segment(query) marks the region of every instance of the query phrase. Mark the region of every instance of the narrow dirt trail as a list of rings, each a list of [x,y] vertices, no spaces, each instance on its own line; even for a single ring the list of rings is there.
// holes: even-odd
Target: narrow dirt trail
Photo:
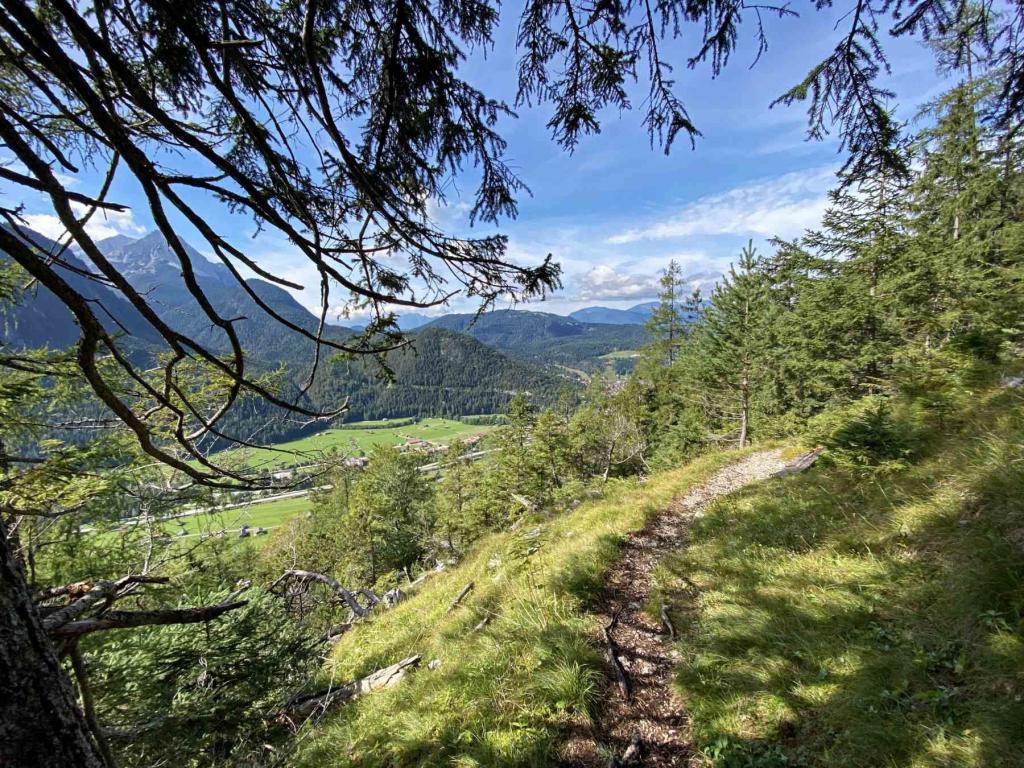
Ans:
[[[564,764],[574,766],[632,765],[637,747],[629,748],[638,737],[643,766],[684,766],[688,764],[689,748],[686,716],[681,703],[672,691],[673,670],[677,656],[663,625],[647,616],[642,608],[649,596],[654,568],[663,557],[687,543],[691,521],[712,501],[786,468],[778,450],[757,452],[717,471],[713,476],[673,502],[641,531],[628,537],[620,559],[608,574],[597,612],[613,642],[631,691],[627,700],[615,683],[614,670],[608,669],[613,681],[606,690],[593,732],[572,737],[563,749]]]

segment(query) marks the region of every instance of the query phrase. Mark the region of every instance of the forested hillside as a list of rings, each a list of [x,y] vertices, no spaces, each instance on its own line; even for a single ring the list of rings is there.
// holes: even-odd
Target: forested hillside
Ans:
[[[303,398],[312,405],[326,408],[332,403],[345,401],[348,406],[343,418],[348,421],[427,416],[455,417],[476,414],[504,414],[515,393],[524,393],[537,403],[552,403],[565,393],[571,395],[579,386],[572,377],[549,372],[537,366],[509,358],[468,336],[440,328],[426,327],[410,335],[408,346],[382,356],[380,361],[371,359],[337,360],[324,362]],[[261,442],[274,442],[324,428],[322,424],[296,424],[285,409],[275,409],[252,399],[227,418],[232,430],[239,435],[258,434]],[[298,396],[297,384],[289,384],[289,391]]]
[[[289,401],[301,400],[310,407],[329,410],[333,403],[348,402],[344,418],[350,421],[417,416],[455,416],[504,412],[514,392],[527,392],[539,402],[552,402],[563,388],[575,386],[571,378],[542,370],[539,366],[510,359],[470,337],[441,330],[426,329],[410,337],[408,345],[374,359],[341,360],[326,347],[320,351],[325,358],[311,384],[303,391],[316,343],[280,323],[273,314],[312,334],[317,330],[317,319],[283,289],[261,280],[248,280],[243,290],[224,266],[212,263],[186,245],[200,283],[221,314],[240,319],[233,325],[238,341],[249,354],[252,366],[274,381]],[[137,240],[121,236],[97,244],[135,288],[149,297],[160,317],[184,336],[221,353],[230,352],[227,336],[207,319],[183,281],[169,245],[158,232]],[[3,307],[4,341],[14,349],[45,347],[60,351],[74,343],[78,332],[72,315],[47,288],[35,286],[19,296],[17,303]],[[63,272],[71,283],[89,291],[92,299],[105,307],[104,319],[112,332],[124,335],[138,359],[153,361],[159,353],[156,331],[134,308],[90,276],[84,264],[71,253],[62,253]],[[288,439],[325,427],[324,422],[296,422],[285,407],[274,407],[257,397],[243,400],[227,413],[223,431],[229,436],[266,443]],[[324,338],[358,347],[358,331],[328,324]],[[61,245],[23,228],[18,231],[45,254],[61,253]],[[208,447],[220,447],[229,443],[226,438],[212,441]]]
[[[429,327],[440,327],[468,334],[485,344],[505,353],[534,362],[579,367],[601,367],[596,358],[614,351],[636,349],[645,344],[648,338],[643,325],[592,323],[540,312],[521,310],[498,310],[480,315],[447,315],[431,322]]]

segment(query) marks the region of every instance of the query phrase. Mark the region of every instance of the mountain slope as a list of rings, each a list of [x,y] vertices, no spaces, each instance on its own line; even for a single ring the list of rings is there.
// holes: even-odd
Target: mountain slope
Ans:
[[[565,365],[596,364],[596,358],[613,351],[635,349],[647,343],[648,337],[644,328],[637,325],[615,325],[588,323],[547,313],[519,310],[498,310],[481,315],[461,314],[446,315],[431,322],[427,327],[441,327],[467,334],[498,350],[530,361]]]
[[[347,402],[346,422],[392,418],[437,416],[448,417],[505,412],[513,393],[525,392],[537,403],[551,403],[564,387],[574,385],[570,379],[554,375],[534,365],[510,358],[465,335],[438,328],[426,328],[416,333],[409,347],[389,353],[384,360],[394,374],[393,380],[385,378],[379,365],[371,358],[361,357],[350,360],[327,359],[323,362],[311,387],[301,401],[325,412]],[[230,413],[227,419],[230,434],[242,436],[252,435],[265,444],[313,433],[326,425],[318,423],[298,424],[292,415],[258,400],[249,400]],[[296,382],[303,378],[307,370],[302,366],[284,391],[294,399],[299,394]]]
[[[649,319],[652,309],[657,306],[657,302],[650,302],[637,305],[628,309],[618,309],[598,306],[582,308],[571,313],[567,316],[581,322],[611,324],[635,324],[642,325]]]
[[[98,246],[135,289],[146,294],[166,322],[183,334],[219,352],[230,351],[229,339],[223,330],[214,325],[187,288],[181,275],[181,266],[162,234],[154,232],[138,240],[120,236],[99,242]],[[286,328],[257,304],[224,265],[210,261],[186,244],[186,248],[198,283],[221,317],[238,318],[234,327],[244,348],[255,356],[268,362],[298,362],[312,353],[313,342]],[[247,279],[245,284],[277,314],[299,327],[312,332],[317,328],[317,318],[281,287],[259,279]],[[343,341],[353,335],[352,329],[331,325],[324,336],[336,341]]]
[[[422,655],[422,664],[392,689],[369,695],[343,706],[309,730],[289,764],[302,768],[359,764],[363,766],[541,766],[562,764],[560,744],[566,734],[585,728],[598,697],[604,695],[604,661],[590,644],[599,624],[585,607],[598,596],[604,574],[617,557],[617,542],[643,528],[652,514],[735,458],[732,452],[703,458],[683,468],[651,475],[642,486],[629,479],[602,485],[602,498],[587,500],[571,512],[555,517],[543,517],[516,530],[493,534],[478,542],[460,564],[427,578],[403,603],[355,625],[333,647],[323,683],[356,679],[412,655]],[[469,583],[476,584],[455,610],[448,610],[456,595]]]
[[[346,420],[362,420],[392,417],[435,415],[442,416],[503,412],[514,392],[526,392],[541,402],[552,401],[566,380],[522,361],[511,359],[467,335],[429,326],[416,332],[409,347],[388,354],[384,360],[394,373],[394,380],[388,383],[379,378],[377,365],[369,359],[333,363],[317,380],[310,393],[313,401],[324,406],[349,398],[351,408]]]
[[[363,357],[347,362],[334,360],[334,350],[326,350],[313,385],[304,396],[304,403],[328,411],[349,400],[348,420],[409,416],[453,416],[504,411],[513,392],[527,391],[540,401],[550,401],[566,381],[522,360],[514,360],[472,338],[440,328],[416,330],[411,347],[388,354],[385,362],[396,373],[393,382],[382,378],[376,361]],[[234,325],[249,358],[250,371],[271,371],[284,363],[287,371],[280,385],[284,394],[297,397],[313,357],[314,342],[280,324],[257,305],[223,265],[212,263],[193,249],[188,249],[198,281],[221,316],[240,319]],[[163,320],[183,334],[221,353],[230,351],[226,334],[210,322],[184,284],[179,263],[161,235],[154,233],[138,240],[120,236],[100,242],[102,251],[137,290],[144,294]],[[66,347],[78,340],[78,330],[71,315],[54,295],[44,289],[33,289],[19,306],[4,310],[0,318],[1,341],[20,347]],[[150,357],[163,347],[157,335],[127,301],[101,284],[68,269],[59,270],[84,295],[102,304],[110,315],[104,319],[110,330],[121,332],[122,325],[133,337],[130,347],[136,354]],[[247,399],[232,409],[221,426],[229,434],[271,442],[316,431],[325,425],[302,423],[261,401]],[[254,278],[246,284],[282,317],[306,330],[315,331],[318,319],[282,288]],[[348,328],[329,325],[324,336],[339,342],[350,339],[354,332]],[[40,248],[51,249],[55,244],[35,233],[27,233]],[[87,272],[85,264],[69,253],[64,257],[76,269]]]
[[[79,339],[79,329],[72,314],[49,289],[33,283],[29,286],[16,306],[0,305],[0,341],[16,348],[49,347],[55,349],[67,348]],[[132,336],[140,347],[156,341],[157,333],[129,302],[100,282],[80,274],[89,271],[84,263],[70,251],[65,251],[60,258],[68,267],[57,265],[55,270],[70,286],[102,310],[96,314],[108,333]],[[20,228],[20,235],[44,253],[55,254],[61,250],[57,243],[27,228]],[[0,251],[0,260],[8,261],[8,257]]]

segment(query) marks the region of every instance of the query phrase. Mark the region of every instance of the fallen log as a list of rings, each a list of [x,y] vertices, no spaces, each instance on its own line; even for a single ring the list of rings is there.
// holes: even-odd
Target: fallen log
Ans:
[[[127,576],[117,580],[99,579],[90,586],[82,582],[53,589],[44,593],[39,599],[50,599],[56,596],[81,594],[81,596],[67,605],[47,614],[43,621],[43,627],[50,633],[73,620],[93,606],[104,601],[112,602],[118,598],[121,591],[134,584],[152,583],[163,584],[168,583],[169,579],[165,577],[145,576]]]
[[[471,581],[462,589],[449,606],[447,613],[451,613],[461,602],[465,597],[474,587],[475,583]]]
[[[227,612],[245,606],[248,601],[239,601],[233,603],[178,609],[131,611],[108,611],[98,617],[72,621],[48,631],[52,638],[75,638],[97,631],[128,628],[152,625],[187,624],[207,622]]]
[[[321,642],[331,642],[335,640],[354,626],[352,622],[345,622],[343,623],[337,624],[327,629],[320,638]]]
[[[279,717],[295,728],[314,715],[321,715],[335,707],[366,694],[392,686],[400,682],[408,671],[419,665],[422,656],[415,655],[376,671],[369,675],[358,680],[317,692],[296,697],[287,702]]]
[[[616,613],[608,624],[602,628],[603,635],[606,647],[606,658],[615,671],[619,690],[623,699],[628,700],[631,698],[631,685],[627,674],[624,667],[618,657],[618,650],[611,634],[618,622],[618,614]]]
[[[824,446],[818,446],[812,450],[799,456],[773,475],[773,477],[783,477],[801,472],[807,469],[815,463],[826,450]]]

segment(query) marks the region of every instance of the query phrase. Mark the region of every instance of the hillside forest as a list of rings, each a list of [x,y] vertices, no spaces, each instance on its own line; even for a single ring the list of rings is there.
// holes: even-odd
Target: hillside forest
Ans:
[[[923,105],[916,131],[875,116],[886,133],[884,153],[857,145],[835,179],[821,226],[763,248],[748,243],[710,292],[693,291],[678,263],[668,265],[644,325],[596,323],[518,309],[443,317],[404,335],[387,303],[412,288],[379,264],[361,296],[376,314],[363,330],[330,326],[265,286],[216,294],[217,275],[173,286],[186,301],[164,317],[137,299],[155,287],[96,277],[131,244],[75,239],[81,253],[28,232],[11,210],[0,233],[0,314],[5,320],[0,356],[0,765],[133,767],[683,765],[731,768],[802,766],[1024,766],[1024,261],[1024,143],[1007,110],[1006,61],[967,64],[949,51],[984,24],[967,7],[928,42],[954,86]],[[425,157],[477,157],[486,167],[481,215],[507,205],[486,106],[469,107],[469,85],[445,81],[415,116],[395,107],[393,132],[372,120],[358,152],[338,140],[327,173],[349,174],[336,199],[260,140],[279,128],[252,129],[242,110],[215,130],[251,130],[221,174],[192,181],[286,229],[281,200],[301,191],[310,231],[367,210],[393,217],[359,247],[424,252],[459,271],[471,296],[541,296],[559,283],[554,262],[528,268],[503,261],[503,241],[445,239],[418,220],[415,208],[438,181]],[[38,57],[3,98],[0,138],[30,161],[29,144],[62,155],[61,143],[8,115],[8,100],[79,99],[90,116],[61,125],[116,153],[167,202],[181,180],[148,167],[118,123],[103,123],[128,100],[151,117],[126,125],[219,162],[149,100],[147,88],[168,89],[188,105],[189,79],[164,81],[167,60],[217,89],[234,106],[229,49],[249,50],[278,30],[244,2],[254,36],[199,44],[192,26],[143,46],[150,77],[118,67],[123,52],[68,4],[55,2],[51,26],[93,52],[67,71],[39,16],[4,4],[0,56],[16,45]],[[257,487],[245,451],[355,420],[390,419],[411,433],[419,416],[463,417],[481,433],[424,447],[417,441],[275,461],[306,472],[259,473],[259,482],[309,501],[259,538],[206,525],[204,516]],[[641,667],[616,655],[618,574],[667,509],[677,526],[642,572],[651,588],[627,609],[657,627],[669,666],[665,684],[686,718],[617,737],[608,702],[644,686]],[[327,135],[339,130],[316,95],[348,99],[352,116],[380,83],[301,76],[296,85],[263,60],[237,82],[288,104],[299,97]],[[358,26],[385,22],[318,9],[321,38],[282,36],[279,67],[328,71],[318,59]],[[217,324],[185,314],[228,312],[263,308],[278,326]],[[91,283],[127,296],[119,321],[96,321]],[[488,18],[450,8],[440,16],[472,39],[487,38]],[[143,17],[160,29],[167,7],[136,18],[129,2],[97,17],[130,29]],[[89,68],[124,83],[126,95],[90,100]],[[738,463],[755,468],[724,495],[695,499]],[[463,134],[432,111],[449,97],[473,115]],[[558,98],[558,128],[570,142],[588,118]],[[616,54],[584,68],[598,83],[618,82]],[[221,181],[233,172],[257,178],[248,203]],[[190,260],[163,228],[152,252]],[[417,48],[415,70],[429,80],[443,64]],[[441,148],[409,138],[427,125],[446,137]],[[339,234],[303,248],[349,254]],[[603,354],[636,351],[628,368],[605,363]],[[275,23],[292,30],[301,11],[289,6]],[[363,162],[383,184],[362,187]],[[47,336],[37,317],[61,317]],[[274,155],[266,178],[254,156]],[[412,265],[431,286],[433,267]],[[435,39],[442,60],[457,56]]]

